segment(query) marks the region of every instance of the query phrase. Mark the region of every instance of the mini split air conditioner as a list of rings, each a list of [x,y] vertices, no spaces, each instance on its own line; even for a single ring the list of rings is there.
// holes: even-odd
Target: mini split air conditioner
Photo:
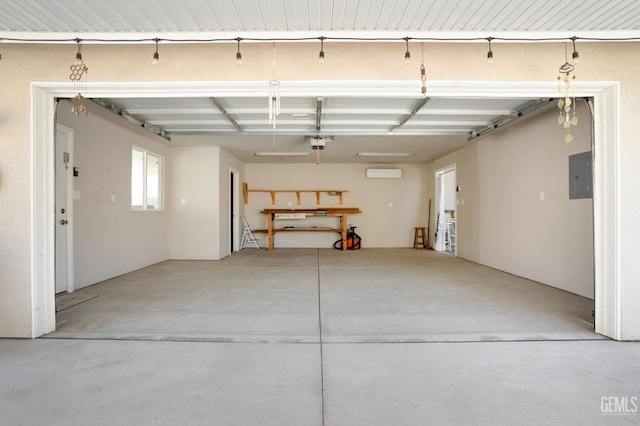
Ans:
[[[398,179],[402,178],[402,169],[385,169],[368,168],[366,171],[366,179]]]
[[[332,138],[331,137],[321,136],[308,136],[305,138],[309,141],[311,149],[316,150],[321,150],[325,149],[326,145],[327,142],[331,142]]]

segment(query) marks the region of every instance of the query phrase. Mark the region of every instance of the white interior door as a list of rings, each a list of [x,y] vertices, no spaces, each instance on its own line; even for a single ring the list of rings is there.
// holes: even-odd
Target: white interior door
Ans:
[[[56,127],[55,152],[55,255],[55,292],[56,294],[66,291],[70,292],[74,289],[70,282],[73,275],[69,267],[72,262],[69,254],[71,245],[70,238],[70,230],[69,223],[71,215],[70,206],[71,199],[70,188],[72,173],[71,159],[72,139],[70,130],[61,126]]]
[[[239,222],[240,216],[239,210],[240,206],[240,200],[242,196],[240,188],[240,177],[239,172],[230,167],[230,194],[231,192],[230,201],[230,223],[231,245],[230,249],[231,253],[240,250],[240,236],[239,232],[240,226]]]

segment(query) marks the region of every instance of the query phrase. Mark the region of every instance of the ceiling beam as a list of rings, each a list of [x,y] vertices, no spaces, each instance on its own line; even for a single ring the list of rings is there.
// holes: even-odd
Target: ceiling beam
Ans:
[[[222,104],[214,97],[209,97],[209,99],[220,111],[227,120],[239,131],[243,133],[245,131],[244,130],[236,121],[226,110]]]
[[[433,115],[458,116],[503,116],[510,115],[514,113],[514,111],[509,109],[487,109],[479,107],[474,109],[433,109],[429,108],[421,110],[416,114],[419,116]]]
[[[485,126],[483,126],[473,129],[468,139],[468,141],[474,140],[510,123],[519,119],[547,105],[554,100],[551,98],[539,98],[541,99],[532,100],[524,104],[516,111],[512,114],[508,116],[497,117],[493,122]]]
[[[390,132],[393,132],[403,126],[412,118],[429,102],[431,98],[425,97],[417,102],[414,107],[410,114],[403,117],[401,121],[390,129]]]
[[[130,123],[141,127],[149,132],[161,137],[168,141],[172,141],[166,130],[148,121],[134,117],[131,113],[124,109],[103,99],[97,98],[89,98],[93,103],[125,119]]]
[[[190,108],[172,106],[170,107],[142,107],[130,108],[126,109],[132,114],[147,115],[147,114],[156,115],[162,114],[181,115],[206,115],[210,116],[212,113],[211,107],[201,108],[196,108],[188,107]],[[226,110],[231,114],[232,113],[230,110]]]
[[[317,97],[316,106],[316,121],[315,126],[316,134],[319,134],[321,129],[321,118],[323,102],[323,97]]]
[[[431,129],[412,129],[402,128],[392,134],[379,130],[363,127],[348,129],[337,129],[333,130],[325,128],[323,134],[334,136],[441,136],[468,136],[470,132],[468,129],[439,128]],[[174,128],[166,128],[166,131],[174,135],[237,135],[237,131],[230,127],[229,129],[199,127],[186,129]],[[307,135],[313,132],[312,128],[307,129],[293,128],[285,128],[279,127],[274,134],[281,135]],[[273,128],[258,128],[254,129],[246,129],[243,136],[263,136],[268,133],[269,135],[273,134]]]
[[[488,125],[492,123],[487,120],[444,120],[412,120],[411,122],[405,123],[404,128],[420,128],[441,127],[445,126],[462,127],[468,127],[473,128]]]

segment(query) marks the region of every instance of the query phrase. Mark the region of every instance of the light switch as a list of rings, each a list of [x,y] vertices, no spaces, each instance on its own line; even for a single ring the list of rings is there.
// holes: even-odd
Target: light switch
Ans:
[[[186,205],[186,199],[182,198],[181,201],[181,205],[184,206]]]
[[[116,201],[116,193],[115,191],[111,193],[111,201],[114,202]]]
[[[545,193],[541,191],[539,194],[539,197],[540,201],[544,201],[545,197]]]

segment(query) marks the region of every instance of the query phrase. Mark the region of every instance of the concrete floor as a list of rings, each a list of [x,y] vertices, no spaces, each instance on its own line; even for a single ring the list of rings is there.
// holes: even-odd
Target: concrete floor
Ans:
[[[156,425],[538,425],[640,424],[640,389],[640,344],[612,342],[591,332],[589,300],[446,255],[424,250],[402,249],[365,250],[343,253],[329,249],[278,249],[271,252],[247,249],[219,262],[191,261],[168,261],[78,291],[100,296],[57,313],[58,331],[38,340],[0,340],[0,411],[3,425],[112,425],[117,424]],[[626,412],[614,411],[603,402],[627,401]]]
[[[319,341],[319,315],[322,316],[322,338],[324,342],[422,342],[445,341],[530,340],[599,338],[592,331],[592,301],[575,295],[434,251],[407,249],[370,249],[344,253],[330,249],[281,249],[273,251],[246,249],[219,262],[193,261],[168,261],[77,291],[99,297],[57,314],[57,332],[48,337],[168,340],[189,340],[231,342],[277,342],[314,343]]]

